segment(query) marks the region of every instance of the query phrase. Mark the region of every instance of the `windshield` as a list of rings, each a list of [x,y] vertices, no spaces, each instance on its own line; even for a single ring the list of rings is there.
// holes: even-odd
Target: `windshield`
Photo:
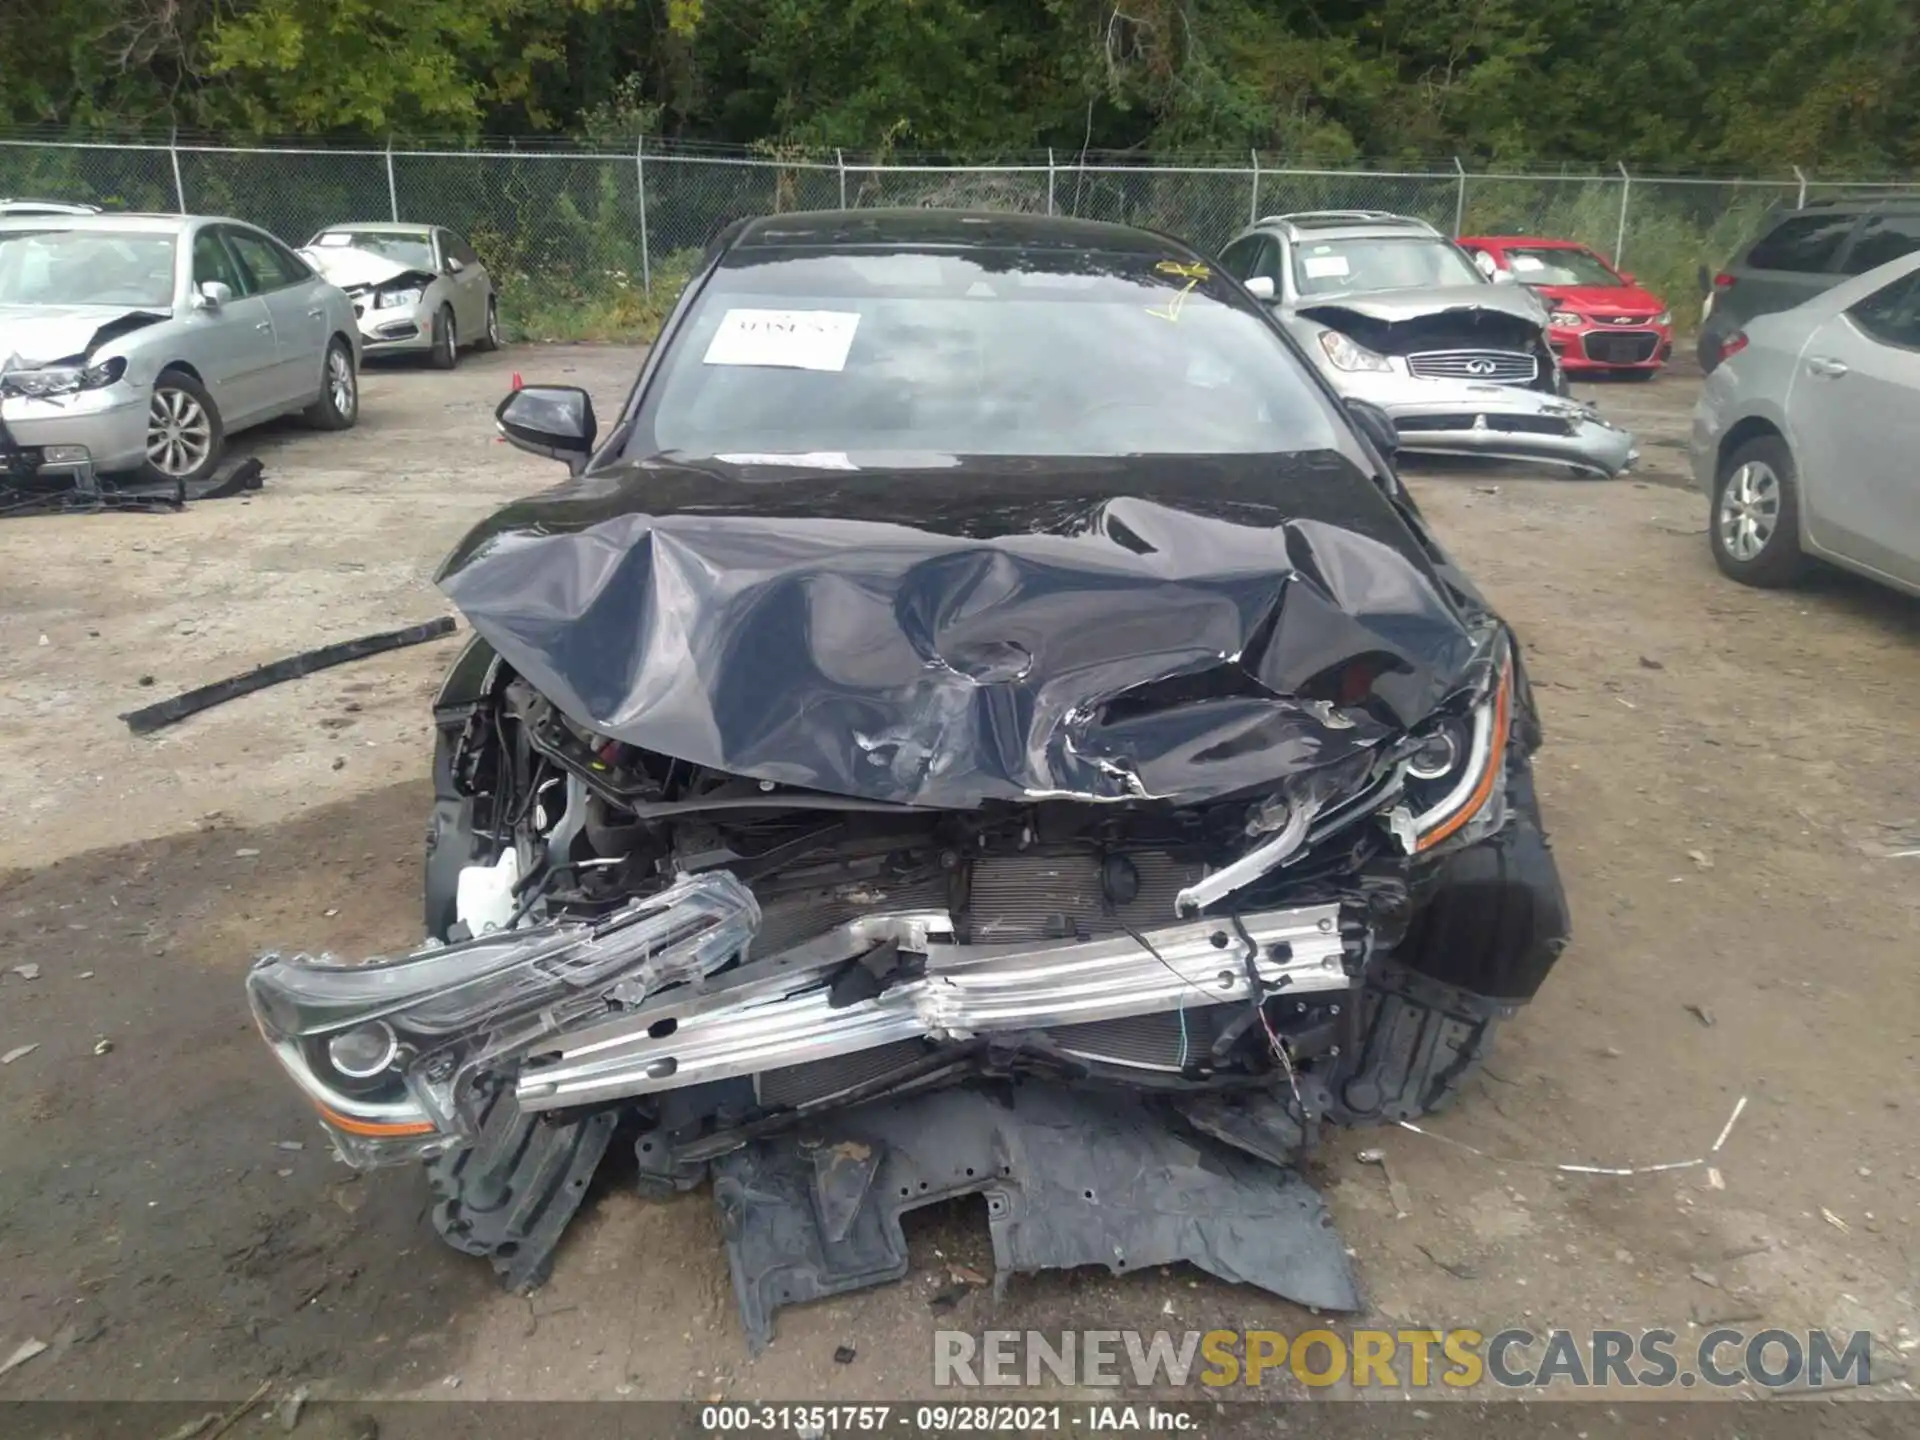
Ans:
[[[1514,277],[1525,284],[1547,286],[1594,286],[1619,287],[1625,283],[1599,257],[1585,250],[1553,247],[1529,249],[1510,248],[1505,252]]]
[[[433,270],[432,246],[427,232],[398,233],[383,231],[329,230],[317,236],[311,246],[323,249],[350,247],[386,258],[396,263],[423,270]]]
[[[1296,289],[1302,298],[1397,289],[1484,283],[1484,278],[1464,254],[1446,241],[1433,237],[1378,237],[1341,240],[1310,240],[1293,246],[1293,263]]]
[[[0,231],[0,304],[57,306],[91,305],[170,310],[175,286],[175,240],[171,235],[60,229]]]
[[[679,330],[643,405],[627,454],[681,458],[802,457],[809,464],[852,465],[862,453],[903,467],[944,456],[1116,456],[1138,454],[1259,454],[1337,448],[1333,411],[1284,342],[1208,265],[1133,254],[968,251],[786,255],[718,269]]]

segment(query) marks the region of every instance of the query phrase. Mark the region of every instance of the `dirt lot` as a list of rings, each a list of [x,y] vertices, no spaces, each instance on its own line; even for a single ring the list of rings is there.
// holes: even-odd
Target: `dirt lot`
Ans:
[[[961,1208],[921,1216],[911,1277],[900,1285],[782,1315],[774,1348],[747,1358],[707,1195],[643,1204],[611,1165],[545,1290],[514,1299],[432,1237],[417,1175],[341,1168],[251,1030],[239,982],[250,955],[274,943],[366,954],[416,939],[427,703],[452,641],[357,664],[236,702],[147,741],[128,737],[118,712],[303,647],[444,613],[429,573],[465,525],[557,472],[490,439],[489,413],[512,373],[585,384],[611,414],[636,366],[632,351],[552,348],[473,358],[451,377],[402,368],[368,375],[362,426],[340,437],[279,428],[257,439],[267,490],[179,515],[16,520],[0,528],[0,1052],[38,1046],[0,1070],[0,1356],[31,1335],[53,1348],[0,1379],[0,1398],[243,1396],[270,1374],[340,1396],[576,1397],[854,1397],[928,1393],[935,1328],[1302,1326],[1309,1317],[1263,1295],[1188,1273],[1044,1275],[930,1310],[952,1263],[986,1266],[983,1215]],[[1506,1029],[1484,1079],[1434,1129],[1500,1160],[1398,1130],[1336,1139],[1318,1171],[1379,1319],[1437,1325],[1688,1327],[1718,1320],[1875,1331],[1877,1394],[1905,1395],[1901,1350],[1920,1329],[1912,1267],[1920,1220],[1913,1067],[1920,1040],[1920,857],[1920,786],[1911,740],[1920,691],[1920,606],[1835,576],[1786,595],[1726,583],[1707,559],[1703,501],[1682,487],[1690,379],[1590,391],[1640,433],[1647,460],[1635,481],[1581,483],[1500,467],[1416,471],[1413,484],[1432,521],[1529,644],[1548,733],[1539,780],[1574,908],[1577,940],[1537,1001]],[[1630,1179],[1564,1175],[1537,1162],[1646,1163],[1698,1156],[1744,1094],[1751,1102],[1717,1167]],[[1384,1146],[1412,1204],[1397,1217],[1381,1170],[1354,1159],[1361,1144]]]

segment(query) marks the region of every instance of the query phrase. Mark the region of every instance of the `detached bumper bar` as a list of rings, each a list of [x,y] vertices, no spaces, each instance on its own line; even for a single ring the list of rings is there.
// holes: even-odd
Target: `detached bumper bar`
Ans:
[[[537,1049],[521,1072],[515,1096],[522,1111],[537,1111],[614,1100],[841,1056],[905,1039],[948,1039],[1126,1017],[1250,999],[1247,940],[1262,989],[1306,992],[1348,988],[1337,906],[1327,905],[1244,915],[1245,940],[1233,925],[1205,919],[1144,933],[1151,950],[1132,937],[1032,945],[955,944],[951,922],[944,914],[867,917],[802,947],[740,969],[703,993],[685,986],[624,1018],[563,1035]],[[852,966],[892,965],[902,956],[925,957],[910,978],[874,974],[876,993],[854,999],[840,982]]]
[[[1378,406],[1392,418],[1399,433],[1400,448],[1406,452],[1480,457],[1565,464],[1609,478],[1625,471],[1639,458],[1634,435],[1603,420],[1595,409],[1584,402],[1516,386],[1465,381],[1429,380],[1401,374],[1342,376],[1342,393]]]
[[[1561,463],[1610,478],[1626,471],[1640,457],[1633,435],[1600,419],[1596,412],[1578,402],[1542,396],[1538,405],[1498,404],[1509,396],[1494,396],[1471,410],[1441,402],[1388,408],[1399,433],[1401,448],[1408,452]]]

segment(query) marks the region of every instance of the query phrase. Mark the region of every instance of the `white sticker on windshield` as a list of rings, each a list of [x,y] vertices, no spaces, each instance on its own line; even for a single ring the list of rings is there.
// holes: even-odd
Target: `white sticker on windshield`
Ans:
[[[351,246],[353,238],[352,234],[335,233],[321,235],[316,243],[321,246],[334,247]]]
[[[1323,256],[1305,256],[1302,261],[1305,274],[1309,278],[1318,278],[1341,277],[1349,274],[1349,265],[1345,256],[1335,254]]]
[[[828,372],[843,371],[860,317],[858,313],[819,311],[737,309],[726,312],[705,354],[704,363],[712,365],[785,367]]]
[[[1534,256],[1515,254],[1510,256],[1511,268],[1517,272],[1544,270],[1546,266],[1542,260]]]
[[[797,468],[846,471],[855,471],[860,468],[843,452],[768,453],[721,454],[714,457],[724,463],[741,466],[779,466]]]

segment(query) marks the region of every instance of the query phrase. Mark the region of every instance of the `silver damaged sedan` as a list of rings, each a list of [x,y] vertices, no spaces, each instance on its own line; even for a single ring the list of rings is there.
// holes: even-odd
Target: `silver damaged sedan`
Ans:
[[[82,472],[135,475],[146,481],[199,481],[217,470],[229,434],[298,411],[319,429],[346,429],[358,418],[359,331],[348,298],[282,243],[257,228],[230,219],[163,215],[86,215],[0,219],[0,465],[15,474]]]

